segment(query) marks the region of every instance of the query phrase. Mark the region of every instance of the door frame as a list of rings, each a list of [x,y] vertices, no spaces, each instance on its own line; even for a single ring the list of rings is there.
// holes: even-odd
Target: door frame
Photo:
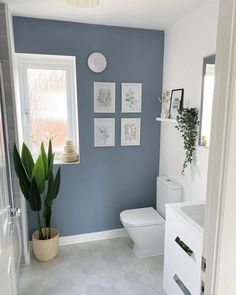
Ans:
[[[0,118],[1,122],[0,123],[1,127],[0,134],[0,151],[2,159],[2,167],[0,167],[3,171],[1,184],[2,188],[2,193],[0,197],[1,209],[1,219],[0,240],[2,248],[0,253],[1,263],[1,267],[5,274],[6,281],[4,281],[1,292],[7,292],[12,295],[17,295],[17,277],[15,265],[16,265],[16,259],[14,251],[12,219],[11,218],[10,211],[11,193],[11,189],[8,183],[12,180],[9,177],[8,155],[5,127],[4,112],[5,108],[4,101],[4,88],[2,70],[2,63],[0,60]]]
[[[22,142],[21,137],[22,139],[22,134],[20,116],[20,111],[19,100],[15,99],[20,96],[19,91],[17,64],[15,50],[14,34],[13,25],[13,15],[8,5],[6,3],[5,6],[7,26],[9,47],[10,57],[9,59],[11,71],[10,73],[12,78],[13,83],[12,88],[12,92],[15,98],[14,100],[13,109],[15,124],[17,128],[16,141],[17,146]],[[23,257],[22,264],[30,264],[30,247],[28,231],[27,208],[26,200],[21,193],[21,220],[23,240]]]
[[[207,191],[204,248],[207,259],[207,267],[205,279],[205,294],[210,295],[234,295],[236,281],[230,276],[233,276],[235,269],[233,258],[236,260],[236,253],[232,253],[232,249],[236,249],[236,235],[232,238],[232,228],[230,225],[236,224],[236,182],[235,178],[236,158],[234,148],[236,151],[236,118],[233,118],[233,111],[236,115],[236,0],[220,0],[218,35],[216,63],[216,85],[213,110],[211,144],[209,152],[208,186]],[[12,17],[9,12],[9,22],[12,37]],[[14,42],[12,42],[12,47],[14,53]],[[25,230],[27,227],[27,222],[25,222]],[[26,211],[25,209],[23,215],[26,216]]]
[[[208,177],[205,224],[204,247],[204,255],[207,259],[207,265],[205,279],[205,294],[210,295],[235,295],[236,283],[234,278],[236,263],[236,231],[234,227],[236,224],[236,139],[236,37],[236,0],[220,0],[217,49],[216,52],[216,82],[213,111],[211,138],[211,143],[209,151],[209,160]]]

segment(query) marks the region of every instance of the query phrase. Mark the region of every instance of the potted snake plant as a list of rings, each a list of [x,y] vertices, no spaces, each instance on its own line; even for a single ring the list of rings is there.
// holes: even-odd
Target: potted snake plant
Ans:
[[[13,150],[13,161],[17,177],[18,177],[21,190],[31,209],[36,215],[37,225],[37,229],[32,236],[32,244],[35,257],[40,261],[48,261],[52,259],[57,255],[58,251],[59,231],[51,227],[52,205],[58,194],[60,186],[60,167],[54,176],[54,158],[55,154],[52,150],[52,143],[50,139],[47,154],[43,142],[42,142],[39,154],[35,162],[29,149],[25,143],[23,143],[21,153],[20,155],[15,144]]]

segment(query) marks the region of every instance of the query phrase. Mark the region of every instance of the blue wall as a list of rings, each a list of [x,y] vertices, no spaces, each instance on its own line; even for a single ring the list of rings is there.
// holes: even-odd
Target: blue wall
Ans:
[[[163,59],[164,43],[164,32],[160,31],[93,25],[18,17],[14,17],[14,28],[16,52],[62,55],[73,55],[77,57],[77,75],[80,142],[81,163],[77,165],[62,165],[62,183],[59,195],[54,206],[53,217],[53,225],[60,229],[61,236],[120,228],[119,213],[125,209],[147,206],[155,206],[156,175],[158,175],[159,159],[160,128],[154,117],[160,114],[160,105],[155,98],[160,95],[162,90]],[[140,117],[140,114],[121,114],[121,82],[143,82],[143,99],[141,119],[141,147],[120,147],[120,117]],[[93,85],[94,81],[116,82],[116,114],[93,114]],[[116,117],[116,146],[107,148],[94,148],[93,135],[93,117]],[[107,70],[100,74],[96,74],[90,71],[87,66],[87,58],[93,51],[99,51],[106,55],[108,63]],[[29,211],[29,224],[30,232],[35,226],[35,215]]]

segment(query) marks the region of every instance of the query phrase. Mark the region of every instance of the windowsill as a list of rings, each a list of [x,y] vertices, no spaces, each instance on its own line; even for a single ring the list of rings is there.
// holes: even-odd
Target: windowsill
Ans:
[[[64,161],[57,159],[59,160],[55,160],[54,164],[57,165],[75,165],[80,164],[80,161],[70,162],[62,162]]]

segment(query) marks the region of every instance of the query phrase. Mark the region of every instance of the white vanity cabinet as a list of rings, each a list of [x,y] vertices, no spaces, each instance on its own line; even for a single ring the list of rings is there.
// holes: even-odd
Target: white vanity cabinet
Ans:
[[[166,206],[166,215],[165,238],[165,249],[164,272],[164,289],[167,295],[197,295],[201,294],[201,265],[203,242],[203,225],[202,227],[182,210],[184,206],[188,206],[184,203],[180,204],[172,204]],[[192,204],[193,209],[189,211],[199,215],[199,212],[194,212],[194,208]],[[195,210],[198,210],[197,206]]]

